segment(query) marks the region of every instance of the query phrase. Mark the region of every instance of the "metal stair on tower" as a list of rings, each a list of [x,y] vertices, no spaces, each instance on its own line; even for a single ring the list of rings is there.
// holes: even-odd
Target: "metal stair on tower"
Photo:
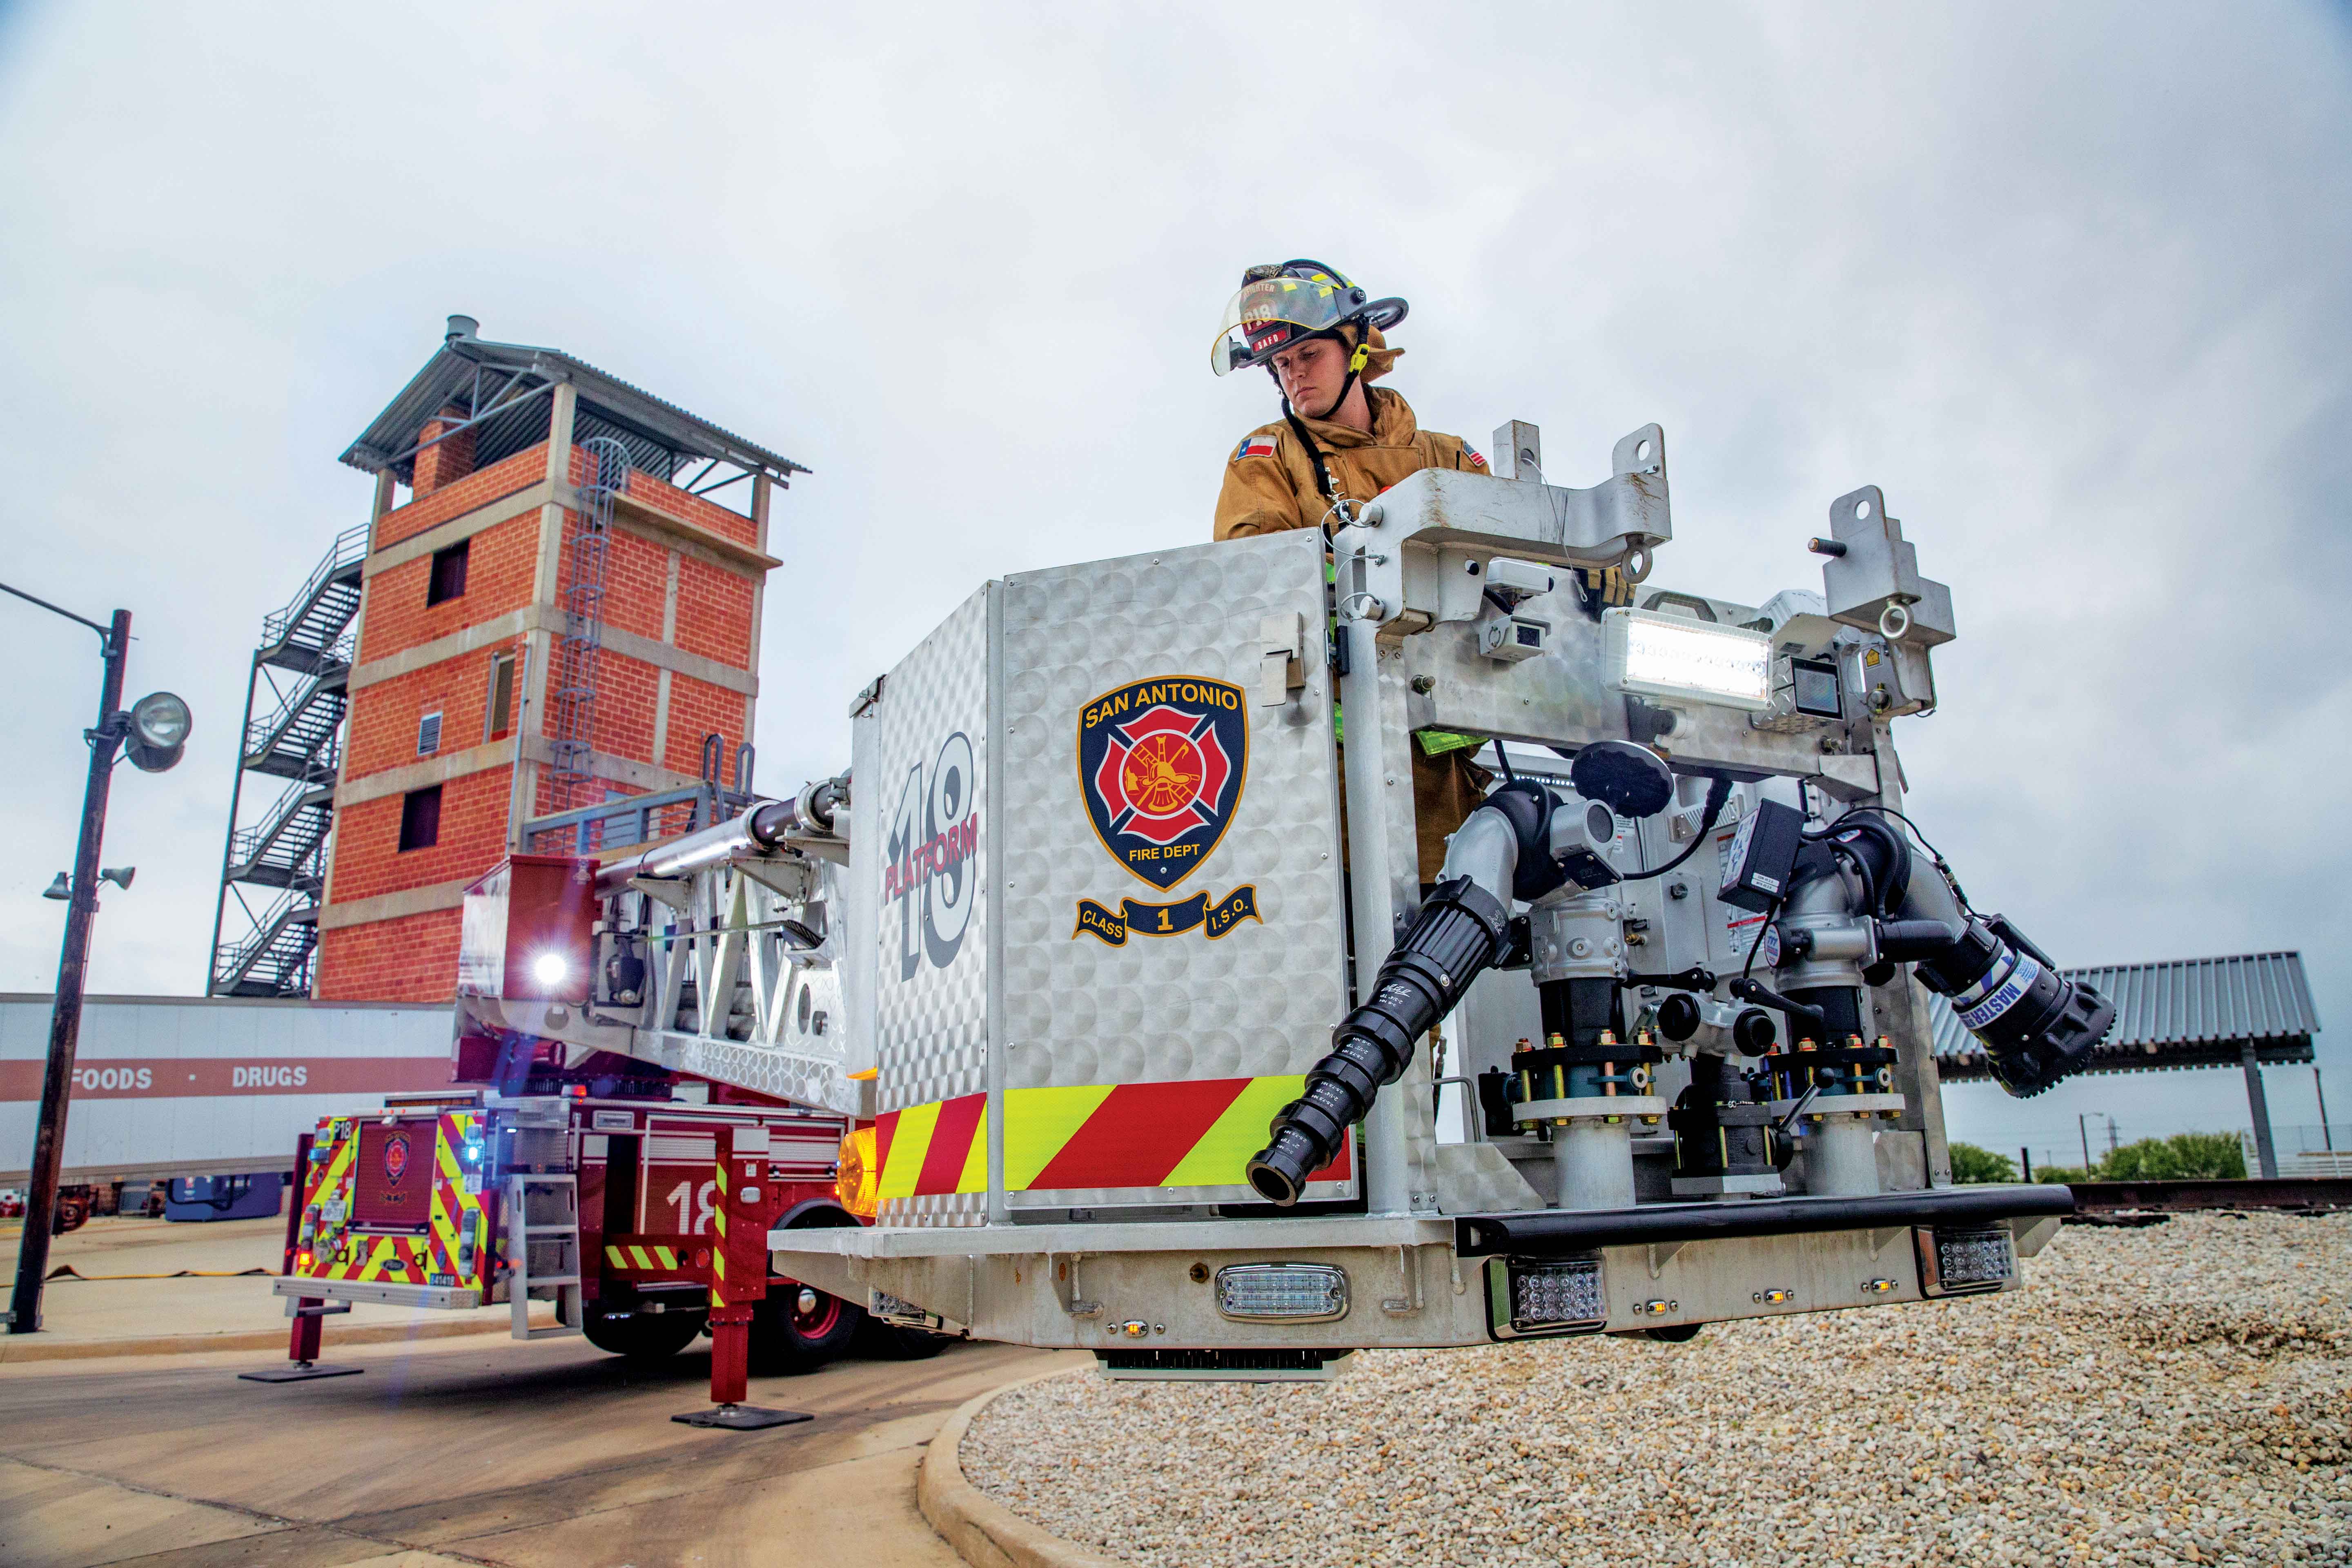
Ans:
[[[208,991],[222,995],[297,996],[310,994],[318,917],[332,828],[332,811],[369,529],[363,525],[341,532],[285,607],[264,616],[261,641],[252,658],[237,777],[225,851]],[[289,781],[256,822],[240,827],[237,818],[247,772]],[[274,890],[267,901],[247,897],[247,889]]]
[[[317,944],[318,887],[304,885],[291,888],[261,912],[252,916],[253,932],[217,952],[211,994],[222,995],[281,996],[308,994],[309,964]]]

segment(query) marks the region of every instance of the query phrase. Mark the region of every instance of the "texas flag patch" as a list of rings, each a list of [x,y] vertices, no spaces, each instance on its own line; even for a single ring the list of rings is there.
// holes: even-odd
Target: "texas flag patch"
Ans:
[[[1271,434],[1255,433],[1243,440],[1234,455],[1234,462],[1251,458],[1269,458],[1274,456],[1276,451],[1275,438]]]
[[[1486,467],[1486,459],[1475,448],[1465,442],[1462,444],[1464,452],[1474,466],[1482,468]]]

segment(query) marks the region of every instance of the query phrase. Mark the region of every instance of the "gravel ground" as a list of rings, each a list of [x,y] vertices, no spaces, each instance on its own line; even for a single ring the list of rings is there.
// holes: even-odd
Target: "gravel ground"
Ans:
[[[1067,1540],[1154,1568],[1248,1564],[1983,1563],[2352,1563],[2352,1217],[2196,1215],[2138,1231],[2071,1226],[2026,1268],[2026,1288],[1991,1300],[1891,1307],[1711,1326],[1685,1346],[1604,1337],[1455,1351],[1366,1352],[1332,1385],[1114,1384],[1088,1372],[1048,1380],[1000,1397],[965,1436],[961,1459],[975,1484]]]

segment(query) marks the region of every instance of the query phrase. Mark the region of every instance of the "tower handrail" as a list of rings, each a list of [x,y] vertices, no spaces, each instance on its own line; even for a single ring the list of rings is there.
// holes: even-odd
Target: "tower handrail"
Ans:
[[[232,838],[231,867],[247,867],[284,832],[294,817],[304,809],[309,797],[321,790],[331,790],[336,775],[334,754],[338,748],[331,742],[317,775],[293,778],[256,824],[236,829]]]
[[[305,679],[270,714],[249,721],[244,740],[244,755],[251,758],[273,748],[278,738],[331,686],[348,675],[351,637],[347,632],[331,652],[330,662],[316,674]]]
[[[264,616],[264,646],[279,644],[333,575],[365,559],[371,525],[360,523],[341,532],[301,587],[285,607]]]
[[[318,908],[314,892],[297,887],[287,889],[262,915],[255,919],[253,932],[238,942],[224,944],[221,952],[216,953],[213,984],[216,994],[222,986],[234,986],[250,973],[288,926],[316,919]]]

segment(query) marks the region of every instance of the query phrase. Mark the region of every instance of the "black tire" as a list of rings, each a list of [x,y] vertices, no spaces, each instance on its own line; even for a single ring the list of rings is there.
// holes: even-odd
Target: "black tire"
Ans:
[[[754,1306],[749,1349],[751,1371],[761,1375],[787,1375],[811,1372],[846,1352],[868,1321],[865,1310],[841,1299],[792,1281],[771,1279],[767,1297]]]
[[[664,1360],[685,1349],[703,1331],[705,1313],[696,1310],[608,1315],[591,1308],[583,1330],[584,1338],[600,1350],[634,1360]]]
[[[1642,1330],[1643,1336],[1654,1342],[1677,1344],[1688,1342],[1697,1337],[1705,1325],[1700,1323],[1688,1323]]]
[[[873,1319],[869,1315],[860,1337],[859,1349],[866,1354],[880,1359],[908,1361],[927,1359],[937,1355],[953,1342],[953,1337],[919,1329],[902,1327]]]

